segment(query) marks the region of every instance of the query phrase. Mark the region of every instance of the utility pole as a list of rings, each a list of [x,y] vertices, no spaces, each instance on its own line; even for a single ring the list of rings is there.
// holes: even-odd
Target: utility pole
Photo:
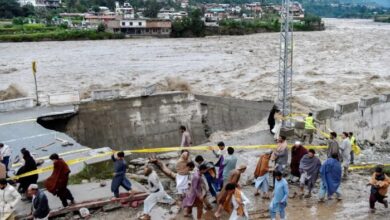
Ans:
[[[280,24],[281,22],[280,41],[280,47],[279,66],[278,89],[278,106],[282,113],[284,117],[288,116],[292,111],[291,101],[292,95],[292,86],[293,64],[293,20],[292,16],[290,12],[290,0],[282,0],[281,11],[281,17]],[[282,128],[290,127],[289,121],[283,120],[282,123]]]
[[[36,61],[33,61],[32,64],[32,70],[34,78],[35,87],[36,101],[37,102],[36,105],[38,106],[40,105],[39,101],[38,90],[37,81],[36,74],[37,70],[36,65]]]

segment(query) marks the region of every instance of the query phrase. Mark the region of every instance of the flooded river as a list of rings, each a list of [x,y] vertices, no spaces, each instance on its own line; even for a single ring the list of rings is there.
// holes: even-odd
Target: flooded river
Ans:
[[[94,41],[42,42],[18,43],[0,43],[0,91],[11,84],[15,84],[30,94],[33,94],[33,80],[31,72],[31,61],[36,60],[38,64],[38,80],[40,93],[45,94],[72,91],[83,91],[92,88],[105,88],[118,87],[124,90],[126,94],[139,94],[142,87],[155,83],[164,82],[167,77],[179,77],[190,84],[193,92],[220,95],[225,95],[250,99],[258,99],[263,96],[274,97],[276,93],[279,39],[278,32],[243,36],[221,36],[193,39],[137,39]],[[375,23],[369,20],[353,20],[325,19],[326,31],[320,32],[297,32],[294,36],[294,80],[295,106],[301,109],[324,107],[339,102],[367,95],[379,94],[390,91],[390,40],[390,24]]]

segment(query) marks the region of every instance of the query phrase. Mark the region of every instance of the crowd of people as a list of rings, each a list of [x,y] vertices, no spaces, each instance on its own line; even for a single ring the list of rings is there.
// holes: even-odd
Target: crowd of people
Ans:
[[[290,152],[286,137],[279,134],[276,148],[262,153],[259,157],[254,173],[255,196],[260,196],[264,199],[270,199],[269,207],[271,219],[275,219],[276,215],[280,214],[280,219],[286,219],[285,209],[288,203],[289,184],[296,183],[300,188],[300,198],[310,198],[318,178],[320,178],[318,198],[320,202],[324,202],[326,195],[329,200],[335,195],[338,200],[342,199],[340,186],[342,178],[348,178],[348,168],[353,162],[353,155],[359,153],[356,140],[351,132],[343,132],[339,143],[336,132],[331,132],[328,140],[327,159],[321,162],[314,149],[306,149],[300,141],[296,141]],[[189,151],[185,149],[192,144],[191,137],[185,126],[181,126],[182,139],[181,143],[182,149],[175,168],[176,192],[178,196],[177,203],[183,210],[185,216],[191,216],[193,208],[197,209],[196,218],[202,219],[203,209],[212,210],[213,206],[209,203],[216,203],[215,216],[219,220],[224,212],[228,213],[231,220],[250,219],[247,208],[250,201],[246,196],[240,183],[240,178],[247,169],[245,164],[238,165],[238,160],[233,147],[226,147],[224,142],[219,142],[216,148],[210,146],[210,150],[215,158],[209,161],[201,155],[191,156]],[[20,151],[23,157],[22,165],[15,174],[21,178],[8,178],[7,172],[12,151],[9,146],[0,143],[0,213],[4,216],[11,216],[19,200],[30,200],[34,219],[48,219],[50,208],[46,194],[37,186],[38,174],[24,176],[22,175],[37,169],[36,161],[29,151],[24,148]],[[46,190],[59,198],[64,208],[75,203],[75,199],[68,188],[68,180],[71,171],[65,161],[56,154],[52,154],[49,158],[53,163],[53,173],[43,182]],[[139,219],[150,219],[150,213],[154,206],[164,198],[171,198],[166,192],[153,166],[147,165],[144,172],[146,178],[149,195],[144,202],[143,214]],[[126,176],[127,165],[124,152],[113,152],[111,159],[114,164],[114,175],[111,185],[111,190],[114,195],[113,200],[119,198],[119,189],[121,185],[131,196],[134,192],[131,182]],[[369,199],[370,210],[374,211],[376,202],[382,203],[387,208],[388,204],[386,196],[390,181],[381,167],[377,167],[368,184],[372,187]],[[314,119],[309,114],[305,128],[315,130]],[[305,132],[311,142],[313,132]],[[269,131],[273,132],[275,127],[271,128],[271,123]],[[291,153],[291,160],[287,159]]]

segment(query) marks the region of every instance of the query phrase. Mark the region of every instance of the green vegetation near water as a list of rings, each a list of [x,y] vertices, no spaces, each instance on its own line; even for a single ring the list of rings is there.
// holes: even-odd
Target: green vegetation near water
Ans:
[[[390,15],[383,15],[381,16],[375,16],[374,20],[375,22],[379,22],[390,23]]]
[[[11,42],[46,41],[54,41],[77,40],[91,40],[114,39],[120,39],[124,38],[124,35],[104,32],[104,29],[92,30],[87,30],[67,29],[66,26],[47,26],[43,24],[23,24],[21,25],[15,24],[11,25],[6,25],[0,26],[0,42]]]
[[[220,27],[217,34],[226,35],[239,35],[255,33],[268,32],[280,32],[280,23],[278,17],[272,18],[267,18],[248,20],[241,20],[239,21],[231,19],[225,19],[220,22]],[[294,22],[294,28],[293,26],[294,31],[316,31],[323,30],[324,28],[320,17],[308,14],[306,14],[304,21],[298,21]]]

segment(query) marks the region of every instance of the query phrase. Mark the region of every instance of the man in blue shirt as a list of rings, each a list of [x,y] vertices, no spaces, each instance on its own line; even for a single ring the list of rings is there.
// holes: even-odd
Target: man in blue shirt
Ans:
[[[124,152],[121,151],[116,154],[118,158],[116,158],[114,153],[111,158],[114,162],[114,169],[115,171],[111,186],[111,190],[116,198],[119,198],[119,187],[121,186],[125,188],[130,193],[132,193],[131,188],[132,190],[132,186],[129,180],[127,179],[126,175],[126,171],[127,165],[126,167],[126,162],[124,159]]]
[[[273,198],[270,204],[270,212],[271,218],[272,220],[276,219],[276,214],[278,211],[280,215],[280,219],[283,220],[285,219],[285,209],[287,205],[288,193],[288,184],[286,180],[282,177],[282,173],[279,171],[275,171],[274,174],[276,179],[274,189],[274,193]]]

